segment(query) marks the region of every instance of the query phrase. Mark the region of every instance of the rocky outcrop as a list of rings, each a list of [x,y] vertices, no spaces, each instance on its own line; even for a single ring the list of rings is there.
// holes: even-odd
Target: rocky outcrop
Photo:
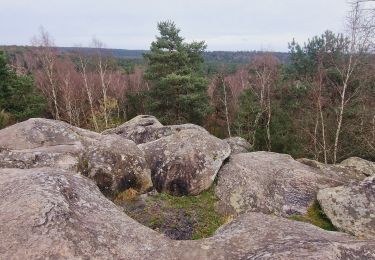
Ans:
[[[104,130],[103,134],[115,134],[127,139],[131,140],[138,144],[144,143],[156,140],[160,138],[171,134],[171,129],[165,129],[163,126],[155,117],[147,115],[140,115],[136,117],[113,129]]]
[[[32,169],[0,169],[0,221],[1,227],[0,259],[145,259],[302,259],[375,259],[375,242],[367,240],[356,240],[345,234],[325,231],[306,223],[298,222],[259,213],[247,213],[220,229],[213,237],[197,241],[173,241],[139,224],[127,216],[117,207],[102,195],[94,182],[76,173],[60,169],[44,168]]]
[[[353,169],[362,173],[367,176],[371,176],[375,175],[375,162],[368,161],[358,157],[351,157],[341,162],[340,165],[343,166]]]
[[[142,192],[152,187],[150,171],[142,153],[134,142],[122,138],[118,136],[104,136],[100,134],[72,126],[64,122],[53,120],[35,118],[14,125],[4,129],[0,130],[0,168],[20,168],[53,167],[77,171],[79,171],[95,180],[104,193],[111,195],[130,187]]]
[[[78,162],[79,155],[87,144],[92,143],[100,139],[100,135],[96,133],[78,128],[72,126],[64,122],[46,119],[34,118],[11,126],[4,129],[0,130],[0,167],[10,167],[22,168],[43,167],[48,166],[59,167],[67,169],[74,169]]]
[[[375,239],[375,176],[372,176],[359,183],[355,183],[345,186],[324,189],[319,191],[318,196],[318,200],[325,213],[330,219],[334,226],[338,229],[362,238],[368,238]]]
[[[171,135],[154,141],[139,145],[139,148],[145,152],[147,162],[148,162],[152,172],[152,178],[154,186],[159,192],[166,192],[173,195],[196,195],[205,190],[210,188],[223,162],[229,155],[231,151],[229,145],[225,142],[199,129],[190,128],[178,131]]]
[[[274,214],[284,216],[289,216],[295,214],[305,214],[309,205],[315,200],[318,189],[341,185],[346,182],[342,177],[337,176],[333,173],[323,172],[298,162],[288,155],[266,152],[255,152],[251,153],[244,153],[231,156],[228,162],[223,166],[218,175],[218,180],[215,192],[220,200],[220,208],[224,211],[237,214],[250,211],[257,211],[269,214]]]
[[[346,180],[349,181],[358,181],[362,180],[366,178],[366,175],[360,170],[354,167],[349,167],[344,165],[338,164],[325,164],[314,160],[303,158],[299,159],[297,159],[297,161],[322,171],[329,175],[335,175],[339,177],[344,181]]]
[[[169,136],[180,131],[185,130],[193,129],[201,131],[203,133],[208,134],[208,132],[203,128],[199,126],[192,124],[173,125],[165,126],[160,123],[155,117],[148,115],[139,115],[119,126],[113,129],[104,130],[103,134],[115,134],[127,139],[134,141],[137,144],[141,144],[157,140],[163,137]]]
[[[251,152],[253,149],[252,145],[243,138],[241,137],[229,137],[231,138],[223,139],[230,145],[231,151],[231,155],[242,153]]]
[[[121,191],[132,188],[142,193],[152,188],[151,172],[148,166],[143,152],[138,148],[134,142],[120,137],[116,135],[108,135],[102,137],[99,141],[95,142],[87,147],[80,158],[80,162],[78,168],[81,173],[95,181],[102,192],[108,196],[112,196]]]

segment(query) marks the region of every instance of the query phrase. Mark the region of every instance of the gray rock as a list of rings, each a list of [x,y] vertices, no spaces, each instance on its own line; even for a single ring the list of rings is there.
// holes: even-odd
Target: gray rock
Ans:
[[[243,138],[241,137],[229,137],[231,138],[223,139],[230,145],[231,149],[231,155],[242,153],[251,152],[253,149],[252,145]]]
[[[35,118],[16,124],[4,129],[0,130],[0,168],[21,168],[54,167],[70,170],[79,171],[94,179],[104,192],[106,190],[108,195],[117,193],[131,186],[141,192],[143,192],[152,187],[150,170],[145,160],[143,152],[132,141],[124,139],[118,136],[106,136],[93,132],[75,127],[61,121]]]
[[[4,129],[0,130],[0,148],[4,149],[17,150],[32,149],[44,147],[50,147],[62,145],[75,148],[80,148],[83,140],[90,141],[98,140],[101,135],[97,133],[75,127],[61,121],[38,118],[33,118],[11,126]]]
[[[325,231],[306,223],[298,222],[259,213],[245,214],[223,227],[211,238],[194,241],[173,241],[141,225],[127,216],[116,206],[102,195],[94,182],[81,175],[66,170],[47,168],[36,168],[32,169],[0,169],[0,226],[0,259],[7,259],[167,259],[196,260],[225,259],[375,259],[375,242],[368,240],[357,240],[345,234]]]
[[[113,129],[104,130],[103,134],[107,135],[108,134],[116,134],[126,139],[132,140],[137,144],[145,143],[156,140],[160,138],[172,134],[171,129],[166,129],[155,117],[147,115],[139,115],[132,119],[117,127]]]
[[[266,152],[253,152],[238,154],[230,157],[229,161],[223,166],[218,175],[218,180],[215,192],[220,200],[219,206],[222,211],[237,214],[250,211],[257,211],[270,214],[270,213],[283,216],[289,216],[295,214],[305,214],[309,206],[316,197],[316,194],[319,189],[341,185],[345,182],[338,176],[330,175],[298,162],[288,155]]]
[[[122,138],[116,135],[107,135],[102,137],[99,141],[93,143],[85,149],[80,159],[79,170],[81,173],[95,181],[103,193],[108,196],[112,196],[121,191],[132,188],[142,193],[152,188],[151,172],[145,159],[145,155],[136,145],[133,141]]]
[[[363,238],[375,239],[375,176],[372,176],[359,183],[353,183],[349,185],[332,188],[323,189],[318,192],[318,200],[325,213],[330,219],[334,226],[338,229],[357,236]]]
[[[173,125],[167,126],[163,126],[154,116],[146,115],[139,115],[132,119],[117,127],[113,129],[104,130],[103,134],[116,134],[126,139],[132,140],[137,144],[141,144],[157,140],[163,137],[168,136],[180,131],[192,129],[196,129],[208,134],[208,132],[203,128],[199,126],[193,124]]]
[[[299,159],[297,159],[297,161],[310,166],[317,169],[321,170],[325,172],[325,174],[331,175],[335,175],[339,177],[344,181],[346,180],[351,181],[359,181],[365,179],[366,177],[363,172],[354,167],[350,167],[343,165],[339,164],[333,165],[335,164],[325,164],[314,160],[303,158]]]
[[[351,157],[341,162],[340,165],[351,168],[362,173],[367,176],[371,176],[375,175],[375,162],[368,161],[358,157]]]
[[[75,169],[77,165],[79,154],[83,151],[86,144],[93,143],[99,140],[102,135],[93,132],[74,127],[64,122],[46,119],[34,118],[0,130],[0,167],[7,167],[26,168],[52,166],[68,169]]]
[[[312,225],[266,214],[252,212],[241,215],[232,222],[220,228],[212,238],[208,239],[217,245],[221,245],[226,251],[225,259],[283,259],[287,260],[292,259],[361,259],[375,259],[375,249],[371,247],[375,242],[367,240],[359,241],[348,235],[336,232],[329,232]]]
[[[188,129],[174,133],[171,135],[154,141],[139,145],[139,148],[145,152],[146,159],[151,169],[152,178],[154,186],[159,192],[166,192],[175,195],[196,195],[207,189],[211,186],[222,163],[230,155],[230,147],[226,142],[221,140],[198,129]]]

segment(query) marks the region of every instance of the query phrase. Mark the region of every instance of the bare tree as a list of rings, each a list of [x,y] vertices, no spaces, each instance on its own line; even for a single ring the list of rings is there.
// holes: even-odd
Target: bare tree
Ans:
[[[260,119],[266,114],[266,123],[267,145],[269,152],[272,146],[270,128],[272,112],[271,103],[272,88],[273,88],[278,76],[279,67],[280,63],[277,58],[269,54],[264,55],[255,57],[250,66],[250,85],[257,97],[260,109],[256,115],[254,120],[253,141],[254,143],[256,134],[256,130],[259,124]]]
[[[338,61],[332,58],[333,64],[340,76],[340,81],[335,84],[340,97],[340,103],[337,115],[337,124],[335,136],[333,155],[333,163],[337,163],[337,156],[339,148],[339,140],[343,122],[343,118],[344,112],[348,103],[358,92],[357,90],[350,94],[347,93],[349,85],[355,71],[360,64],[362,55],[368,51],[370,46],[370,38],[372,34],[372,30],[368,30],[367,21],[364,17],[361,6],[361,2],[357,1],[352,3],[352,8],[348,17],[347,28],[348,29],[347,44],[343,49],[344,53],[343,57]]]
[[[57,51],[55,47],[54,48],[54,43],[51,37],[47,31],[42,27],[40,29],[39,35],[33,38],[32,44],[37,47],[36,52],[38,58],[42,69],[42,72],[49,82],[45,85],[43,89],[47,96],[51,98],[54,109],[54,116],[58,121],[60,118],[60,111],[58,101],[58,91],[59,87],[56,81],[56,68],[55,68],[57,57]]]
[[[88,99],[90,108],[91,116],[94,126],[95,130],[98,131],[99,129],[96,116],[95,113],[93,97],[93,86],[89,82],[87,67],[88,61],[87,57],[83,54],[82,53],[78,53],[80,72],[83,81],[83,85]]]
[[[103,100],[102,104],[103,108],[103,114],[105,123],[105,127],[108,128],[108,118],[109,120],[108,110],[107,105],[108,107],[108,96],[107,94],[108,90],[111,80],[111,75],[108,70],[109,70],[109,66],[108,59],[107,57],[104,57],[105,52],[104,54],[103,47],[104,49],[104,43],[99,40],[95,38],[94,38],[92,43],[94,48],[96,49],[96,62],[99,76],[102,95]]]

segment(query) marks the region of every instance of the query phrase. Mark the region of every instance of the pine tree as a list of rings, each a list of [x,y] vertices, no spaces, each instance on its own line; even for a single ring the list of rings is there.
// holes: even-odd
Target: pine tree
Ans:
[[[41,116],[45,107],[45,100],[36,90],[32,80],[29,76],[21,75],[17,75],[10,67],[7,62],[4,52],[0,50],[0,123],[0,128],[6,126],[11,120],[16,121],[21,121],[33,117]]]
[[[180,31],[173,22],[168,21],[158,23],[158,29],[160,34],[151,45],[150,52],[144,55],[148,65],[145,74],[145,78],[151,82],[152,86],[148,94],[149,100],[147,106],[147,110],[152,114],[156,116],[164,123],[169,124],[173,124],[189,122],[191,123],[202,124],[204,117],[209,113],[209,106],[207,92],[207,81],[203,74],[202,69],[203,59],[202,54],[206,47],[205,42],[199,42],[185,43],[183,38],[179,35]]]

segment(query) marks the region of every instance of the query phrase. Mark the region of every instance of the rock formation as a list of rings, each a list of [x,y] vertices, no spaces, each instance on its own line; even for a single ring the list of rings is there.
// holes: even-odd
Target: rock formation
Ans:
[[[142,192],[152,187],[151,176],[151,172],[144,158],[144,154],[132,141],[124,139],[116,135],[104,136],[97,133],[71,126],[64,122],[45,119],[29,119],[29,120],[19,123],[4,129],[0,130],[0,168],[20,168],[53,167],[78,171],[95,180],[101,189],[105,194],[110,196],[130,187]]]
[[[359,183],[353,183],[349,185],[332,188],[323,189],[319,191],[317,198],[326,214],[338,229],[362,238],[368,238],[375,239],[375,176],[372,176]]]
[[[375,175],[375,163],[373,162],[368,161],[358,157],[351,157],[341,162],[340,165],[350,168],[363,173],[365,175],[370,176]]]
[[[140,149],[144,151],[148,162],[152,171],[152,178],[155,188],[160,192],[166,192],[175,195],[196,195],[205,190],[210,188],[223,162],[230,154],[230,148],[227,143],[211,135],[196,129],[185,129],[177,132],[169,136],[161,138],[155,141],[139,145]]]
[[[231,138],[223,139],[230,145],[231,151],[231,155],[237,154],[240,153],[244,153],[251,152],[253,149],[252,145],[243,138],[239,137],[229,137]]]
[[[127,216],[109,200],[101,194],[94,182],[81,175],[66,170],[47,168],[35,168],[31,169],[0,169],[0,207],[1,211],[0,218],[1,228],[0,259],[119,259],[195,259],[199,260],[220,259],[375,259],[375,242],[368,240],[357,240],[346,234],[325,231],[306,223],[298,222],[259,213],[251,213],[245,214],[218,230],[213,237],[197,241],[173,241],[139,224]]]
[[[203,128],[192,124],[164,126],[153,116],[139,116],[122,125],[101,134],[75,127],[60,121],[41,119],[31,119],[0,130],[0,259],[228,259],[375,259],[375,177],[365,177],[373,174],[373,163],[352,157],[338,165],[327,165],[303,158],[298,162],[288,155],[266,152],[243,153],[252,148],[241,137],[221,140],[211,135]],[[210,238],[193,241],[174,241],[140,224],[129,217],[109,199],[130,188],[137,194],[156,188],[160,192],[165,192],[175,195],[195,195],[211,187],[218,175],[215,192],[220,200],[219,207],[223,212],[235,215],[235,219],[222,227]],[[341,230],[361,238],[338,232],[329,232],[307,223],[286,219],[293,214],[305,214],[309,205],[316,199],[317,193],[320,204],[334,225]]]
[[[298,162],[288,155],[268,152],[254,152],[250,153],[244,153],[231,156],[228,162],[221,169],[218,175],[218,181],[215,192],[221,201],[221,206],[222,210],[237,214],[249,211],[257,211],[269,214],[288,216],[295,214],[305,214],[308,207],[314,200],[319,189],[341,185],[346,182],[341,176],[337,176],[333,173],[323,172]]]
[[[314,160],[303,158],[299,159],[296,160],[311,167],[321,170],[327,174],[329,174],[339,176],[340,176],[342,180],[353,181],[360,181],[366,178],[366,176],[363,171],[358,168],[352,166],[348,166],[341,164],[325,164]]]

